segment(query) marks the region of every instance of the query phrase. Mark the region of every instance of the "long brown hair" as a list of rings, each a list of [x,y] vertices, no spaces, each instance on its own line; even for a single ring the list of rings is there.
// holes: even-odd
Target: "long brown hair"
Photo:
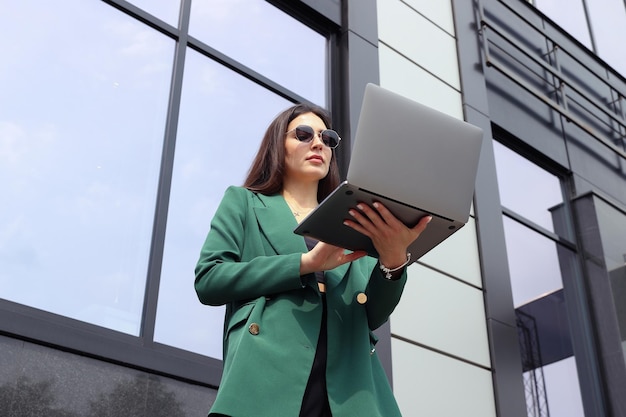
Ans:
[[[327,128],[331,129],[331,118],[328,112],[322,108],[308,104],[297,104],[283,111],[271,122],[266,131],[243,186],[252,191],[267,195],[272,195],[281,192],[283,187],[283,178],[285,170],[285,135],[288,125],[297,117],[306,113],[312,113],[318,116],[323,121]],[[339,172],[333,149],[328,174],[318,183],[318,201],[321,201],[333,191],[339,184]]]

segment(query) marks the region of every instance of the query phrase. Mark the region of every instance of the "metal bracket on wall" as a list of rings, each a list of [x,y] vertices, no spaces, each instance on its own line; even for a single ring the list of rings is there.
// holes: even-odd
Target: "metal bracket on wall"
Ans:
[[[476,1],[480,22],[479,32],[481,36],[484,62],[486,66],[495,69],[528,92],[549,106],[565,118],[621,157],[626,160],[626,112],[622,103],[626,94],[590,68],[574,55],[563,48],[541,28],[535,25],[504,2],[499,2],[536,33],[543,37],[549,50],[543,53],[529,49],[520,42],[513,42],[516,37],[501,27],[492,19],[487,18],[481,1]],[[493,55],[491,49],[497,46],[500,52],[506,53],[503,46],[524,56],[543,70],[553,81],[543,78],[545,83],[554,87],[554,98],[550,96],[515,73],[525,68],[529,76],[539,76],[519,60],[515,68]],[[563,53],[576,64],[576,68],[570,68],[570,74],[584,71],[592,75],[606,86],[611,96],[605,103],[600,103],[578,83],[563,73],[559,56]],[[600,124],[604,125],[613,136],[613,138],[593,127],[571,111],[569,107],[569,101],[575,102],[568,93],[568,89],[609,119],[608,123],[589,112]],[[495,38],[505,44],[495,45]],[[517,60],[512,55],[507,53],[512,60]],[[598,58],[590,54],[593,60]]]

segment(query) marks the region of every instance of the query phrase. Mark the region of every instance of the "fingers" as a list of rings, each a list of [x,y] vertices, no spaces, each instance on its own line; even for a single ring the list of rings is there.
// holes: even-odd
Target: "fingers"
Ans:
[[[323,271],[333,269],[343,264],[351,262],[367,255],[365,251],[348,252],[344,249],[323,242],[319,242],[312,250],[302,255],[301,260],[300,271],[301,275],[318,271]]]
[[[341,264],[351,262],[367,255],[367,252],[363,251],[355,251],[357,252],[352,252],[345,254],[344,255],[344,262]]]
[[[328,270],[344,264],[351,262],[367,255],[367,252],[363,251],[348,252],[344,249],[338,249],[338,251],[334,252],[334,256],[329,257],[324,267],[324,270]]]
[[[349,214],[354,218],[353,222],[348,221],[347,225],[371,238],[376,234],[388,232],[398,232],[407,227],[400,221],[385,207],[381,203],[375,202],[372,205],[374,209],[368,205],[362,203],[357,205],[358,210],[350,209]]]
[[[374,202],[372,205],[377,211],[380,216],[387,224],[393,225],[402,224],[402,222],[395,217],[384,205],[378,202]]]
[[[350,210],[349,213],[354,220],[345,220],[344,225],[348,226],[365,235],[372,238],[372,234],[369,230],[370,227],[373,227],[369,219],[356,210]],[[367,228],[364,226],[370,226]]]
[[[407,246],[411,243],[424,231],[428,223],[432,220],[432,216],[425,216],[412,228],[408,227],[396,217],[382,204],[375,201],[372,205],[374,208],[362,203],[357,205],[358,210],[353,209],[348,212],[352,216],[352,220],[345,220],[344,224],[365,235],[372,239],[374,245],[378,242],[382,245],[389,245],[390,243],[402,245],[405,242]]]
[[[384,220],[386,224],[394,225],[403,224],[400,220],[391,213],[383,204],[374,201],[373,205]],[[432,220],[432,216],[428,215],[421,218],[416,226],[411,229],[414,231],[420,233],[425,229],[428,223]]]
[[[423,216],[425,217],[421,218],[417,225],[412,228],[412,230],[418,234],[418,236],[425,230],[428,224],[432,220],[432,216]]]
[[[358,223],[367,228],[370,224],[379,227],[386,225],[395,228],[405,225],[401,221],[382,204],[378,202],[375,202],[371,205],[377,210],[373,210],[368,204],[358,204],[357,207],[360,211],[354,210],[350,210],[349,213]],[[415,231],[421,232],[425,229],[427,224],[432,220],[432,216],[423,216],[416,226],[411,229]]]
[[[402,261],[406,256],[406,249],[425,229],[433,217],[425,215],[413,228],[409,228],[396,217],[381,203],[375,202],[370,206],[366,204],[358,204],[357,208],[349,211],[353,219],[344,221],[344,224],[371,238],[373,243],[381,258],[390,259],[398,259]],[[348,252],[343,249],[320,241],[312,250],[302,256],[301,261],[301,274],[333,269],[343,264],[351,262],[367,255],[365,251]]]

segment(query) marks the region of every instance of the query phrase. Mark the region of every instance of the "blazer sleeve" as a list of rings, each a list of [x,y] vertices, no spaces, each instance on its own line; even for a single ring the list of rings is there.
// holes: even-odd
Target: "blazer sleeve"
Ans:
[[[244,260],[244,245],[254,246],[255,242],[248,240],[246,228],[253,229],[252,221],[254,214],[249,202],[249,191],[239,187],[230,187],[226,191],[212,221],[210,230],[201,251],[199,260],[195,269],[195,289],[199,299],[203,304],[220,305],[235,301],[246,300],[301,288],[303,284],[300,278],[300,267],[301,253],[266,256],[258,243],[258,253]],[[255,238],[259,241],[259,232]]]
[[[406,267],[401,276],[395,280],[389,280],[384,277],[382,272],[376,263],[371,272],[370,278],[365,292],[368,298],[366,305],[368,322],[370,329],[375,330],[386,322],[391,314],[395,309],[401,298],[407,279]]]

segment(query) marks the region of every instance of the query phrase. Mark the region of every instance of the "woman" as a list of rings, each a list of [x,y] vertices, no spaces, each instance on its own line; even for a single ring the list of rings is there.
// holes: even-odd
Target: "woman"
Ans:
[[[379,255],[379,262],[361,252],[349,252],[322,242],[315,242],[292,233],[295,225],[339,184],[339,176],[333,150],[339,143],[340,137],[330,129],[330,116],[321,108],[300,104],[285,110],[268,127],[243,187],[229,187],[214,216],[196,268],[195,288],[201,302],[210,305],[226,305],[224,333],[224,368],[221,383],[209,416],[256,417],[382,416],[391,417],[401,415],[374,348],[376,341],[373,331],[385,322],[399,301],[406,280],[407,248],[425,228],[430,218],[424,218],[413,228],[406,227],[381,204],[361,205],[346,213],[346,225],[370,237]]]

